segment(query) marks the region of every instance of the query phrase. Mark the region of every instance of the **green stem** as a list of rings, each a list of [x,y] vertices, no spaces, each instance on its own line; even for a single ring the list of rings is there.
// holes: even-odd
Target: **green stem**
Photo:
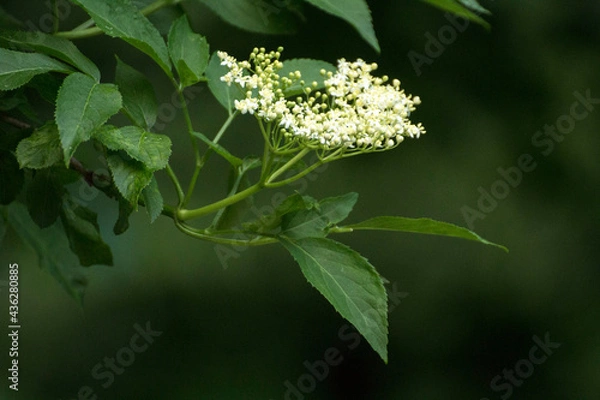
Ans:
[[[60,18],[59,17],[58,3],[57,0],[53,0],[52,5],[53,3],[53,11],[52,9],[53,16],[52,14],[53,20],[53,33],[55,33],[59,31]]]
[[[180,221],[175,220],[177,228],[184,233],[192,237],[203,240],[209,241],[220,244],[240,246],[257,246],[269,244],[277,242],[277,239],[269,237],[256,237],[248,240],[224,238],[216,237],[211,234],[208,234],[201,230],[195,229]]]
[[[92,26],[94,22],[87,21],[70,31],[60,32],[54,32],[55,36],[62,37],[68,39],[78,39],[87,38],[102,34],[103,32],[99,27],[93,27],[85,28],[88,26]],[[149,15],[165,7],[177,4],[183,0],[157,0],[139,11],[145,16]]]
[[[236,203],[254,194],[263,189],[264,185],[260,183],[258,183],[242,191],[211,204],[203,207],[191,210],[183,209],[178,210],[177,214],[177,218],[183,221],[199,217],[216,212],[220,209]]]
[[[183,192],[182,187],[176,175],[169,164],[167,164],[166,169],[167,173],[174,185],[177,193],[179,203],[180,205],[183,201],[185,196]]]
[[[276,178],[287,170],[299,161],[307,154],[312,150],[308,148],[304,148],[304,149],[300,151],[297,155],[292,158],[285,164],[277,170],[266,180],[265,184],[268,185]]]
[[[275,188],[287,185],[303,177],[322,165],[326,162],[319,161],[307,168],[301,172],[287,179],[275,182],[271,182],[271,180],[267,183],[265,183],[265,188]]]

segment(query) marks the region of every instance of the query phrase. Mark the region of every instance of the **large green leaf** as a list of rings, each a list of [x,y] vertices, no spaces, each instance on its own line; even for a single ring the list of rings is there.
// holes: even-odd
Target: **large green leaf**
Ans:
[[[474,1],[461,1],[460,3],[455,0],[421,0],[443,10],[450,12],[459,16],[477,23],[487,29],[490,29],[490,24],[483,19],[476,13],[471,10],[463,5],[466,3],[474,3]]]
[[[289,9],[280,5],[276,5],[266,0],[229,0],[225,1],[219,0],[198,0],[206,5],[221,18],[227,22],[239,28],[253,32],[268,34],[286,34],[295,33],[297,24],[296,20]]]
[[[16,159],[12,153],[8,151],[0,150],[0,205],[5,205],[11,203],[18,195],[22,188],[24,180],[24,172],[19,167],[19,165]]]
[[[193,32],[189,24],[187,17],[185,15],[174,22],[168,36],[168,46],[171,59],[178,73],[181,84],[185,87],[190,86],[200,81],[208,64],[210,55],[208,42],[203,36]]]
[[[145,129],[149,129],[155,124],[157,117],[157,110],[158,106],[155,93],[152,85],[144,75],[122,61],[117,56],[117,63],[115,81],[118,86],[123,99],[123,109],[127,116],[131,119],[133,123]]]
[[[305,277],[334,307],[339,313],[356,327],[382,359],[387,363],[388,324],[387,319],[387,295],[381,278],[372,265],[358,253],[342,244],[326,238],[307,238],[296,240],[281,237],[280,241],[298,263]]]
[[[338,17],[350,23],[376,52],[380,54],[380,47],[373,27],[371,13],[366,0],[304,0],[307,2],[321,9],[326,12]]]
[[[109,36],[120,38],[137,48],[151,57],[165,72],[170,77],[172,77],[171,69],[167,47],[163,39],[158,31],[146,17],[134,6],[130,0],[72,0],[77,4],[81,6],[92,18],[98,27]]]
[[[211,92],[221,105],[228,110],[233,110],[235,100],[241,100],[245,98],[245,93],[236,83],[229,86],[220,79],[230,70],[225,66],[221,65],[221,61],[216,52],[211,57],[209,64],[205,72],[206,77],[208,81],[208,86]]]
[[[171,139],[166,135],[150,133],[136,126],[128,126],[120,128],[106,126],[94,132],[93,137],[98,140],[108,148],[112,150],[123,150],[134,159],[143,163],[148,170],[155,171],[165,168],[171,153]]]
[[[318,206],[321,214],[325,216],[330,224],[337,224],[346,219],[352,210],[358,199],[358,193],[351,192],[341,196],[325,198],[319,202]]]
[[[508,252],[507,248],[484,239],[475,233],[465,228],[448,223],[425,218],[410,218],[390,216],[377,217],[355,224],[345,226],[344,228],[349,228],[353,230],[379,230],[418,233],[453,237],[476,241],[488,245],[494,246]]]
[[[108,156],[108,165],[113,177],[114,182],[121,195],[133,206],[134,210],[137,210],[137,205],[139,197],[145,187],[149,185],[152,179],[153,175],[152,171],[148,170],[142,163],[132,159],[127,159],[115,154]]]
[[[24,50],[36,51],[45,54],[63,61],[77,68],[81,71],[93,77],[96,81],[100,82],[100,73],[96,65],[80,52],[72,42],[66,39],[46,34],[39,31],[4,31],[0,33],[0,40],[12,45],[16,45]]]
[[[79,73],[75,73],[66,78],[58,94],[55,114],[63,149],[65,165],[68,165],[70,159],[80,144],[90,139],[92,132],[98,128],[121,109],[122,99],[117,86],[110,84],[99,84],[92,77]]]
[[[0,90],[13,90],[29,82],[34,76],[53,71],[65,73],[69,73],[73,70],[65,64],[43,54],[19,52],[0,48]]]
[[[110,266],[114,264],[111,249],[102,239],[97,221],[97,214],[90,210],[71,201],[64,201],[61,213],[61,220],[72,250],[78,257],[81,265],[86,266],[101,264]]]
[[[42,230],[31,220],[25,207],[22,203],[15,202],[8,207],[8,222],[21,239],[35,250],[39,258],[40,267],[49,271],[60,284],[73,298],[82,303],[87,281],[85,277],[79,270],[77,261],[71,252],[63,229],[60,222]]]
[[[57,126],[53,121],[39,128],[29,137],[21,141],[18,145],[16,151],[17,159],[21,168],[42,169],[50,167],[60,161],[63,157],[63,153]]]
[[[292,59],[283,61],[283,68],[277,73],[282,77],[286,76],[296,71],[301,71],[301,81],[305,81],[303,86],[298,82],[286,89],[284,93],[286,97],[297,96],[304,93],[304,87],[308,86],[313,90],[319,90],[325,87],[324,81],[325,79],[321,74],[321,70],[324,70],[332,72],[336,72],[336,67],[329,63],[321,60],[305,59]],[[312,86],[312,82],[317,82],[317,87]]]

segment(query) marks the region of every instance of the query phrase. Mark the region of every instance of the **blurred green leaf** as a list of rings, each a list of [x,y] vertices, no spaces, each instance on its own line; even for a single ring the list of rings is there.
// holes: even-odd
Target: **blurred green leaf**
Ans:
[[[63,61],[77,68],[81,71],[91,76],[98,82],[100,81],[100,73],[96,65],[80,52],[76,46],[71,41],[38,31],[0,31],[0,42],[5,42],[12,45],[16,45],[23,50],[35,51],[39,53],[45,54]]]
[[[303,86],[298,82],[286,89],[284,93],[286,97],[297,96],[304,93],[304,89],[307,85],[313,90],[319,90],[324,88],[325,86],[324,82],[326,78],[321,75],[321,70],[336,72],[336,67],[329,63],[321,60],[305,59],[291,59],[283,61],[283,68],[277,73],[282,77],[286,77],[291,73],[297,71],[301,71],[301,79],[306,84]],[[317,81],[317,86],[313,88],[312,83]]]
[[[193,32],[189,24],[187,17],[184,15],[174,22],[168,36],[168,46],[170,55],[178,74],[183,87],[188,87],[200,81],[208,65],[210,55],[208,42],[203,36]]]
[[[290,10],[267,0],[229,0],[225,1],[217,0],[198,0],[207,6],[220,17],[225,21],[232,25],[245,30],[258,33],[269,34],[286,34],[295,33],[297,24],[296,20]]]
[[[133,123],[145,129],[149,129],[156,123],[158,105],[154,89],[152,85],[145,75],[123,62],[117,56],[117,63],[115,80],[123,99],[123,108],[127,116],[131,119]]]
[[[490,24],[480,17],[474,12],[465,6],[465,3],[472,3],[471,7],[475,1],[461,1],[460,3],[455,0],[421,0],[443,10],[450,12],[459,16],[477,23],[484,27],[486,29],[490,30]],[[473,10],[477,10],[476,8]],[[487,14],[488,12],[484,12]]]
[[[58,223],[44,229],[39,228],[30,218],[24,205],[16,202],[8,206],[8,221],[10,225],[23,241],[33,248],[38,255],[40,267],[49,271],[52,275],[67,292],[81,304],[83,302],[84,292],[88,282],[85,277],[79,270],[77,262],[70,251],[63,227]]]
[[[138,199],[143,189],[150,184],[153,175],[152,171],[145,168],[143,163],[132,159],[126,159],[118,155],[114,154],[107,158],[109,168],[112,174],[115,185],[123,197],[133,206],[134,210],[137,210]]]
[[[98,27],[109,36],[119,38],[125,41],[151,57],[164,71],[170,77],[172,77],[171,69],[167,47],[163,39],[158,31],[146,17],[134,6],[130,0],[106,0],[102,1],[92,0],[73,0],[73,2],[82,7],[92,18]]]
[[[211,92],[221,105],[228,110],[232,110],[234,106],[234,100],[241,100],[245,98],[245,92],[237,85],[233,84],[229,86],[224,82],[220,78],[229,72],[228,68],[220,64],[222,62],[215,51],[211,57],[209,64],[205,72],[206,77],[208,81],[208,85]]]
[[[12,153],[8,151],[0,150],[0,205],[6,205],[12,202],[20,192],[22,188],[24,180],[24,172],[19,167],[19,165],[16,159]]]
[[[31,136],[22,140],[18,145],[16,151],[17,159],[21,168],[41,169],[50,167],[60,161],[63,157],[63,153],[57,126],[54,122],[50,122],[34,131]]]
[[[41,228],[45,228],[54,224],[60,213],[62,205],[65,190],[62,183],[55,174],[53,169],[48,168],[36,172],[33,178],[26,186],[26,194],[25,198],[28,211],[32,220]]]
[[[121,109],[122,99],[116,85],[108,84],[100,84],[86,74],[75,73],[66,78],[58,94],[55,114],[63,148],[64,160],[66,166],[80,144],[90,139],[92,132],[98,128]]]
[[[365,0],[304,0],[307,2],[319,8],[324,11],[340,18],[351,24],[359,33],[363,38],[377,53],[382,52],[380,48],[373,26],[371,14],[368,4]]]
[[[123,150],[134,159],[143,163],[148,170],[155,171],[165,168],[171,154],[171,139],[166,135],[150,133],[136,126],[128,126],[120,128],[106,126],[94,132],[93,137],[98,140],[108,148],[112,150]]]
[[[67,73],[71,73],[72,69],[68,65],[42,54],[18,52],[0,48],[0,90],[13,90],[29,82],[34,76],[52,71]]]
[[[161,215],[163,209],[164,201],[154,174],[148,186],[143,189],[142,193],[144,205],[152,223]]]
[[[426,218],[410,218],[390,216],[377,217],[358,223],[345,226],[343,228],[350,228],[354,230],[378,230],[417,233],[419,233],[460,238],[479,242],[488,245],[494,246],[508,252],[507,248],[484,239],[475,233],[465,228],[461,227],[445,222],[441,222]]]
[[[20,21],[9,13],[1,6],[0,7],[0,26],[4,27],[13,28],[18,28],[23,26],[22,22]]]
[[[173,22],[184,14],[184,11],[179,3],[164,7],[147,16],[149,20],[163,36],[167,35]],[[133,4],[140,10],[152,4],[157,0],[133,0]]]
[[[61,213],[61,220],[70,245],[71,250],[78,256],[81,265],[88,266],[99,264],[113,266],[113,261],[112,253],[109,246],[102,239],[97,221],[97,214],[90,210],[71,201],[64,201]]]
[[[456,0],[462,4],[466,7],[478,13],[487,14],[491,14],[490,11],[481,6],[477,0]]]
[[[307,238],[296,240],[285,238],[280,238],[280,242],[290,253],[300,266],[302,272],[308,281],[329,301],[340,314],[356,327],[382,359],[387,363],[388,324],[387,319],[387,295],[381,278],[372,265],[358,253],[342,244],[326,238]]]

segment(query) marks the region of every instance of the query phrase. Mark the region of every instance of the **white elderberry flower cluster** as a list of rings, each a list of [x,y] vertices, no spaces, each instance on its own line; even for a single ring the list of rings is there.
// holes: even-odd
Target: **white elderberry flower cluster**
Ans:
[[[323,71],[325,90],[312,92],[319,85],[315,82],[304,89],[305,95],[292,101],[285,98],[285,89],[300,80],[301,74],[297,71],[286,77],[281,77],[276,73],[284,66],[279,60],[282,48],[275,52],[265,53],[265,49],[255,49],[250,57],[254,67],[247,61],[237,62],[234,58],[223,52],[218,53],[223,65],[228,66],[229,72],[220,79],[228,84],[235,83],[247,90],[245,99],[235,102],[236,109],[243,113],[249,113],[267,121],[277,121],[277,130],[289,141],[298,141],[311,148],[327,150],[341,149],[362,152],[393,149],[407,137],[418,138],[426,132],[421,123],[413,124],[409,119],[410,114],[420,102],[420,97],[407,95],[400,88],[400,81],[395,79],[389,85],[387,76],[375,77],[370,74],[377,69],[377,63],[369,64],[359,58],[355,63],[340,59],[335,73]]]

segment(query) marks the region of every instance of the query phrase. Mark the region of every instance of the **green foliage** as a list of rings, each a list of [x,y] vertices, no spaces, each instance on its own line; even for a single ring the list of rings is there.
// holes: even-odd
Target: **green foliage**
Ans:
[[[64,80],[57,97],[56,106],[56,120],[63,149],[64,162],[67,166],[78,146],[91,138],[92,132],[100,127],[113,115],[121,109],[122,99],[116,85],[97,83],[92,77],[79,73],[73,73]]]
[[[322,165],[352,155],[381,150],[382,141],[329,149],[291,138],[280,110],[272,115],[256,107],[241,107],[253,94],[264,90],[280,97],[279,107],[294,108],[307,97],[315,114],[328,107],[323,71],[335,73],[338,69],[328,62],[309,59],[284,60],[278,79],[271,79],[279,67],[281,51],[265,53],[264,49],[253,51],[255,72],[241,66],[239,74],[263,80],[249,90],[244,79],[230,85],[221,79],[233,68],[209,50],[208,40],[192,28],[178,0],[105,0],[73,0],[93,19],[70,31],[51,34],[20,31],[0,31],[0,116],[9,128],[0,137],[0,241],[8,226],[37,252],[41,266],[49,271],[75,300],[82,302],[86,281],[78,266],[113,265],[113,254],[101,235],[96,212],[72,198],[69,186],[77,177],[117,202],[119,213],[112,232],[118,236],[129,228],[129,217],[141,205],[147,210],[151,224],[161,215],[171,218],[179,231],[196,238],[226,245],[256,246],[279,243],[293,256],[307,280],[366,338],[376,352],[387,362],[387,298],[382,279],[370,263],[358,253],[327,236],[361,230],[380,230],[431,234],[461,238],[505,249],[462,227],[423,218],[379,217],[346,226],[338,226],[349,216],[358,199],[356,192],[320,200],[294,192],[268,213],[249,220],[245,218],[262,190],[280,188],[303,178]],[[152,81],[116,56],[115,83],[102,82],[99,68],[70,40],[103,34],[123,40],[150,57],[165,73],[174,90],[185,124],[194,162],[186,191],[169,162],[174,141],[168,136],[153,132],[159,109]],[[249,31],[273,34],[292,33],[301,14],[300,0],[284,3],[248,0],[199,0],[228,22]],[[189,86],[206,84],[217,101],[227,109],[228,117],[212,139],[195,129],[184,91]],[[365,0],[304,0],[310,4],[351,24],[373,49],[380,51],[368,6]],[[225,198],[198,208],[188,208],[201,173],[213,153],[226,160],[230,179]],[[242,113],[253,114],[263,139],[263,156],[235,156],[220,141],[234,120]],[[484,24],[478,14],[488,13],[474,0],[423,0]],[[54,106],[54,117],[44,121],[30,97],[32,92]],[[174,187],[174,195],[164,199],[155,174],[165,172]],[[203,229],[189,225],[187,221],[214,213],[213,223]],[[79,145],[88,142],[94,157],[83,151],[84,161],[74,158]],[[293,84],[278,92],[280,81],[289,84],[283,77],[291,77]],[[162,11],[160,30],[150,20]],[[15,21],[0,8],[0,21]],[[108,167],[109,176],[87,166]],[[131,124],[119,124],[118,114],[129,118]],[[362,107],[354,96],[350,100],[352,107]],[[315,155],[311,164],[306,160],[309,154]],[[180,132],[168,131],[172,138]],[[168,32],[166,43],[161,34]]]
[[[353,324],[387,364],[387,335],[388,331],[387,316],[387,296],[381,278],[372,265],[359,254],[341,243],[325,238],[310,238],[298,239],[280,238],[281,243],[290,253],[298,263],[305,277],[334,307],[341,315]]]
[[[168,76],[172,76],[171,67],[167,47],[163,39],[158,31],[146,17],[132,4],[130,0],[108,0],[104,1],[90,0],[74,0],[75,3],[83,8],[92,18],[98,27],[106,34],[111,37],[120,38],[148,55],[159,65]]]
[[[477,0],[421,0],[441,9],[452,13],[482,25],[485,29],[490,29],[490,24],[478,15],[482,14],[490,14],[490,12],[479,4]]]
[[[239,28],[252,32],[268,34],[290,34],[295,32],[297,24],[292,11],[267,1],[245,0],[230,0],[226,1],[216,0],[197,0],[210,8],[211,10],[225,21]]]
[[[12,90],[22,86],[29,82],[34,76],[52,71],[67,73],[72,72],[71,68],[66,65],[43,54],[19,52],[0,48],[0,90]]]
[[[362,222],[346,226],[348,228],[355,230],[378,230],[404,232],[428,234],[453,237],[476,241],[485,244],[495,246],[505,251],[508,251],[506,247],[487,241],[468,229],[448,223],[436,221],[426,218],[421,218],[415,219],[411,218],[387,216],[373,218]]]
[[[157,110],[158,106],[153,87],[146,77],[135,69],[122,61],[117,56],[117,62],[115,78],[116,83],[122,96],[123,111],[130,119],[133,123],[142,128],[149,129],[153,127],[157,118]]]
[[[307,2],[321,9],[326,12],[345,20],[353,26],[359,33],[364,40],[379,54],[381,50],[373,27],[370,10],[365,0],[304,0]]]
[[[183,87],[187,87],[197,83],[202,79],[210,57],[209,50],[209,45],[204,37],[193,32],[189,24],[186,16],[184,15],[176,21],[173,24],[169,34],[168,44],[170,56],[177,71]]]

